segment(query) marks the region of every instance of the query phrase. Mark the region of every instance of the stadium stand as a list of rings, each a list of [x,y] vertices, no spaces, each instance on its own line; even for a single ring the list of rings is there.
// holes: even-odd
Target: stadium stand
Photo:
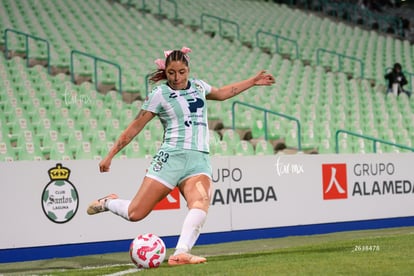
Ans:
[[[154,70],[153,60],[162,56],[163,50],[187,45],[195,51],[191,55],[191,71],[216,87],[246,77],[265,67],[277,77],[277,86],[271,89],[258,87],[226,102],[209,102],[212,155],[271,154],[297,152],[298,129],[294,122],[268,113],[268,141],[264,140],[264,120],[262,112],[243,106],[235,105],[235,116],[232,111],[234,100],[244,102],[292,116],[300,120],[302,149],[308,152],[335,153],[335,131],[344,129],[411,147],[414,140],[414,99],[384,95],[384,70],[396,61],[404,61],[404,68],[409,72],[414,72],[414,48],[409,42],[351,26],[283,5],[259,1],[225,0],[205,1],[198,0],[160,1],[68,1],[58,0],[52,5],[46,0],[20,1],[5,0],[0,3],[0,47],[7,55],[0,55],[0,98],[1,116],[0,157],[1,161],[56,159],[99,159],[136,114],[150,88],[145,76]],[[162,139],[162,126],[154,120],[145,129],[118,158],[144,157],[150,155]],[[373,152],[369,142],[342,134],[338,141],[340,152]],[[341,69],[335,56],[323,55],[319,64],[316,53],[320,47],[360,59],[364,64],[363,79],[356,63],[345,61]],[[87,56],[72,56],[73,51],[83,52],[118,65],[122,68],[121,89],[114,68],[100,62],[95,73],[93,63]],[[48,65],[45,45],[36,40],[28,45],[24,38],[13,30],[43,39],[50,43],[50,60]],[[282,37],[278,50],[274,46],[274,36],[257,41],[258,29]],[[234,31],[234,25],[223,25],[221,31],[216,21],[222,18],[236,23],[240,30],[240,41]],[[376,152],[406,151],[391,146],[379,145]],[[295,57],[295,49],[282,38],[289,38],[299,45],[299,55]],[[96,74],[100,76],[98,84],[93,81]],[[234,115],[236,129],[231,133]],[[174,13],[174,2],[179,9]],[[31,50],[27,57],[26,46]],[[71,81],[71,71],[75,78]],[[207,14],[215,17],[202,17]]]

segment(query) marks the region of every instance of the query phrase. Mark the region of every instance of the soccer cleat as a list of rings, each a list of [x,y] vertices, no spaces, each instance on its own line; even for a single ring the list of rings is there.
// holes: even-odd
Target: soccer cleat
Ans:
[[[106,201],[109,200],[116,199],[119,197],[115,194],[111,194],[107,196],[92,202],[88,207],[87,212],[90,215],[92,215],[103,212],[108,211],[108,210],[105,206]]]
[[[181,254],[174,255],[169,257],[168,262],[168,264],[172,266],[176,265],[193,264],[197,264],[204,263],[207,261],[206,258],[192,255],[188,253],[179,253]]]

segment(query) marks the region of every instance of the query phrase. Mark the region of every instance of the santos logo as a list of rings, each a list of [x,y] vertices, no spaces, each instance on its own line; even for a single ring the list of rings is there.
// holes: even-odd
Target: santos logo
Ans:
[[[323,200],[338,199],[346,199],[348,194],[347,191],[348,190],[347,183],[347,173],[346,164],[345,163],[341,164],[322,164],[322,169],[323,191]]]

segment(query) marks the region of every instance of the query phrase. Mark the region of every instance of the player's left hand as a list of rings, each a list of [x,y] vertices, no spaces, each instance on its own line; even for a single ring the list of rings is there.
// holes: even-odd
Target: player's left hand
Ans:
[[[256,85],[260,85],[269,86],[275,83],[275,78],[270,74],[265,72],[267,71],[264,70],[262,70],[258,72],[254,78],[254,84]]]

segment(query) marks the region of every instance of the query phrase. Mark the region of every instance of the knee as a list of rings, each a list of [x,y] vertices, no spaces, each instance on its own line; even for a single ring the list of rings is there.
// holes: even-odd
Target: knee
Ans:
[[[194,208],[203,210],[206,212],[208,211],[210,204],[210,200],[211,192],[206,190],[205,189],[201,182],[196,182],[196,187],[199,193],[195,193],[194,197],[192,199],[188,204],[189,209],[193,209]]]
[[[143,220],[147,215],[148,214],[144,214],[141,212],[133,210],[128,210],[128,215],[129,221],[136,222]]]
[[[196,200],[195,200],[189,204],[188,203],[188,208],[191,209],[200,209],[206,212],[208,212],[208,211],[210,204],[210,199],[208,198],[200,198]]]

